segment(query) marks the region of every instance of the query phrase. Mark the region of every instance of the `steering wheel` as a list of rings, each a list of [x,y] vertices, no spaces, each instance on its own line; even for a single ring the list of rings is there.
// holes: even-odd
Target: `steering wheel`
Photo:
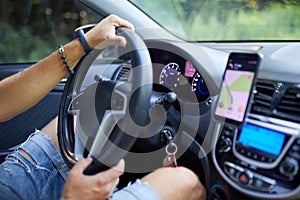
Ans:
[[[103,50],[95,49],[81,59],[74,69],[74,74],[69,75],[63,91],[58,118],[58,134],[59,144],[63,158],[71,166],[77,162],[80,157],[92,157],[94,162],[86,169],[85,174],[93,174],[102,171],[115,165],[120,159],[124,158],[127,153],[131,148],[140,134],[140,127],[144,126],[147,120],[152,90],[152,68],[150,56],[147,48],[144,42],[134,31],[123,28],[117,28],[117,34],[125,37],[127,41],[127,45],[124,49],[125,55],[130,57],[132,67],[128,81],[105,80],[99,77],[95,82],[82,89],[82,84],[86,76],[89,69]]]

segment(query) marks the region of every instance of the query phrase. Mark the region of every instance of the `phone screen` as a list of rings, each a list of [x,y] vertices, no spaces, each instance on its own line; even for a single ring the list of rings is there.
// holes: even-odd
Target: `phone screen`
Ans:
[[[229,57],[224,75],[223,74],[221,89],[216,108],[215,115],[238,122],[243,122],[244,118],[246,112],[249,99],[253,85],[257,68],[260,60],[259,55],[255,54],[247,53],[231,53]]]

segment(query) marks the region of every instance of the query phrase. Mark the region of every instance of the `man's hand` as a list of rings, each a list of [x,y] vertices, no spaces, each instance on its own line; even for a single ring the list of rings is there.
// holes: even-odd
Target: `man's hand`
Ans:
[[[126,40],[124,37],[116,35],[116,28],[119,27],[124,27],[130,29],[134,29],[134,26],[129,22],[115,15],[110,15],[104,19],[99,23],[92,29],[86,33],[86,37],[91,48],[93,48],[102,49],[111,45],[127,46],[126,45]]]
[[[83,173],[86,168],[91,164],[92,160],[90,159],[80,159],[74,166],[70,172],[67,180],[64,187],[62,196],[62,200],[82,200],[86,199],[89,200],[95,199],[100,200],[108,199],[117,186],[119,180],[119,176],[121,176],[124,172],[124,160],[122,160],[114,167],[108,170],[99,173],[95,175],[84,175]]]

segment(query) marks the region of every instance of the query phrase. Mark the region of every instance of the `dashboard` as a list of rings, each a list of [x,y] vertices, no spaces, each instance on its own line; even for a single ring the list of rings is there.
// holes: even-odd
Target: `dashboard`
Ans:
[[[199,152],[193,152],[193,157],[184,155],[179,159],[179,163],[190,168],[197,173],[201,181],[205,184],[209,198],[222,200],[239,199],[300,199],[300,193],[300,110],[300,102],[299,59],[295,53],[300,46],[288,43],[270,44],[224,44],[220,45],[214,44],[199,45],[194,43],[188,44],[174,41],[152,40],[145,40],[151,57],[153,72],[153,89],[155,93],[165,94],[169,92],[175,92],[184,109],[169,109],[168,129],[173,125],[176,133],[176,124],[179,123],[184,133],[193,137],[196,143],[204,148],[207,160],[206,167],[201,166],[204,162]],[[251,73],[242,72],[243,78],[231,87],[236,89],[243,88],[253,80],[253,87],[248,86],[249,94],[249,101],[243,101],[245,116],[237,123],[235,118],[230,115],[216,116],[216,111],[220,94],[223,76],[228,63],[240,67],[239,63],[230,62],[230,54],[246,55],[260,54],[259,67],[254,77]],[[141,141],[141,149],[134,149],[138,152],[146,149],[151,150],[149,146],[154,145],[163,146],[155,135],[155,139],[149,142]],[[201,112],[196,115],[192,115],[192,110],[186,108],[191,104],[197,104]],[[106,69],[111,72],[117,70],[120,64],[110,65]],[[192,126],[188,123],[197,121]],[[232,72],[231,78],[236,75]],[[231,120],[225,117],[231,116]],[[210,174],[208,178],[206,174]]]
[[[206,149],[209,160],[208,168],[210,169],[209,185],[207,189],[210,199],[217,199],[296,199],[300,199],[300,124],[300,113],[298,108],[300,104],[300,89],[299,74],[297,57],[294,52],[299,46],[292,44],[263,44],[257,45],[249,44],[238,46],[209,44],[209,48],[203,48],[206,58],[198,56],[196,52],[204,47],[181,48],[180,44],[174,48],[166,48],[174,51],[169,51],[149,48],[150,53],[153,64],[154,81],[156,81],[158,90],[166,88],[177,93],[183,93],[182,98],[184,102],[190,102],[189,96],[196,96],[199,104],[211,100],[212,104],[209,109],[210,116],[202,116],[212,119],[212,123],[199,125],[206,126],[203,140],[196,139],[201,145],[206,146],[206,142],[211,140],[210,147]],[[243,54],[247,53],[260,55],[261,59],[255,76],[250,75],[253,80],[253,87],[248,87],[250,93],[248,101],[243,101],[245,116],[238,124],[235,120],[217,117],[215,111],[218,105],[217,99],[221,88],[222,77],[225,71],[226,65],[230,60],[230,54]],[[245,87],[249,82],[239,81],[238,86]],[[219,73],[219,77],[213,77],[216,69]],[[217,92],[212,88],[215,84],[218,88]],[[199,129],[198,134],[204,135]],[[206,60],[213,60],[212,64]],[[244,75],[250,77],[249,72]],[[241,99],[242,95],[237,97]]]

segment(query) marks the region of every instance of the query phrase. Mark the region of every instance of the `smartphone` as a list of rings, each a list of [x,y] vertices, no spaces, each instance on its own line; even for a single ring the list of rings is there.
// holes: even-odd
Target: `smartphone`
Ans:
[[[238,124],[243,123],[246,114],[249,100],[253,88],[254,82],[259,65],[260,61],[260,55],[255,53],[231,53],[229,56],[224,74],[223,74],[220,93],[217,102],[215,113],[216,117],[220,117],[226,121],[234,122]]]

